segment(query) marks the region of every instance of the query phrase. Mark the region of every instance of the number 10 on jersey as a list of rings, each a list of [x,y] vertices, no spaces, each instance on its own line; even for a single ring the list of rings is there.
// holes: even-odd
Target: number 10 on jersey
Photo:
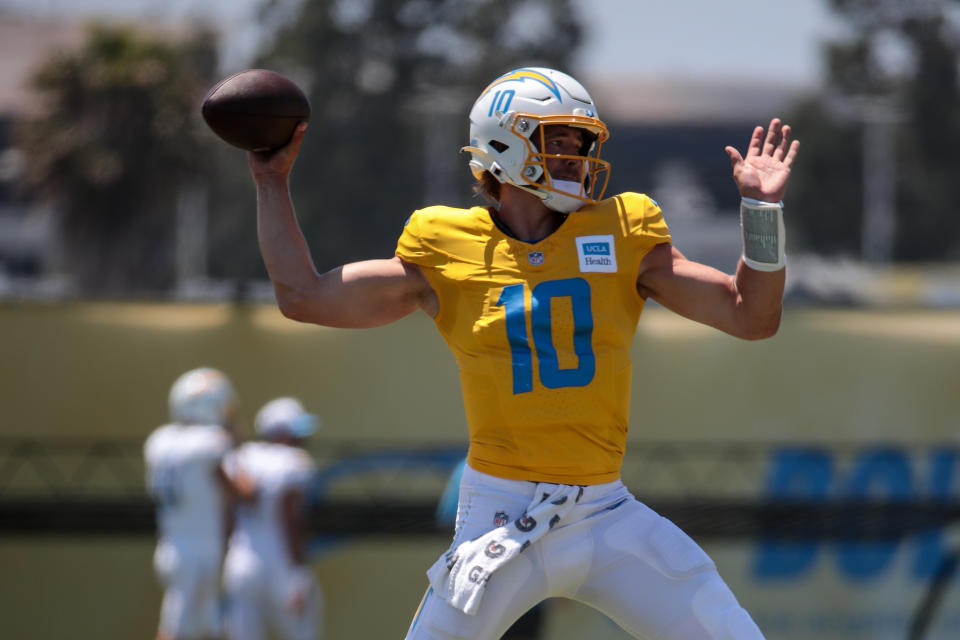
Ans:
[[[595,373],[595,358],[592,346],[593,320],[591,304],[591,292],[588,282],[581,277],[541,282],[530,291],[530,326],[537,358],[540,382],[549,389],[584,386],[591,382]],[[513,393],[518,394],[533,391],[533,355],[528,338],[527,323],[526,284],[520,283],[504,287],[496,304],[505,308],[507,338],[512,352]],[[560,369],[553,336],[551,301],[555,298],[570,298],[573,315],[573,345],[578,365],[574,368]]]

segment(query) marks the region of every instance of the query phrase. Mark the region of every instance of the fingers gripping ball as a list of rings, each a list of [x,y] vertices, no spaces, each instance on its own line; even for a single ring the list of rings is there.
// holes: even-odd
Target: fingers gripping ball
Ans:
[[[221,138],[232,145],[248,151],[268,151],[284,146],[290,139],[299,121],[309,121],[311,113],[309,100],[297,84],[281,74],[266,69],[249,69],[226,77],[211,88],[203,100],[201,110],[205,122]]]

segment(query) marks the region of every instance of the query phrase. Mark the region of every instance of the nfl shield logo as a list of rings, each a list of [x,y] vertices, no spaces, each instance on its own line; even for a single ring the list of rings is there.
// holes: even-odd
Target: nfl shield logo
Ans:
[[[497,511],[494,517],[494,526],[499,527],[506,525],[509,520],[509,516],[506,512],[502,511]]]
[[[544,256],[543,252],[539,251],[531,251],[528,255],[528,259],[530,264],[534,266],[541,266],[544,262]]]

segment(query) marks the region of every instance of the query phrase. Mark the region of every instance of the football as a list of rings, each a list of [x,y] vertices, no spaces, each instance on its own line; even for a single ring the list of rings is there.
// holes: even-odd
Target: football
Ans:
[[[268,151],[284,146],[290,139],[298,123],[309,120],[311,113],[309,100],[297,84],[280,73],[264,69],[248,69],[224,78],[209,90],[203,100],[201,110],[205,122],[220,138],[232,145],[248,151]]]

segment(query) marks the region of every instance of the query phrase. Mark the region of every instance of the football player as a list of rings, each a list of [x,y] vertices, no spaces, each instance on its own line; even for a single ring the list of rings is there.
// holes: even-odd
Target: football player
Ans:
[[[162,640],[210,639],[223,637],[220,605],[222,564],[228,527],[227,510],[232,497],[249,495],[250,484],[241,478],[235,481],[227,477],[221,465],[222,459],[233,445],[232,429],[237,399],[233,385],[223,373],[211,368],[198,368],[185,373],[176,380],[169,393],[170,423],[155,430],[147,439],[144,446],[148,490],[157,507],[158,542],[154,556],[154,568],[164,588],[157,639]]]
[[[763,635],[719,575],[711,558],[685,533],[632,496],[619,479],[625,449],[631,385],[630,348],[644,303],[650,298],[682,316],[745,339],[767,338],[779,329],[785,278],[782,200],[799,146],[778,118],[752,132],[745,154],[726,146],[741,199],[742,255],[734,275],[688,260],[674,246],[660,206],[647,195],[629,192],[603,198],[609,166],[600,153],[609,133],[586,89],[570,75],[547,68],[520,68],[500,76],[481,92],[470,113],[470,167],[491,206],[422,208],[409,216],[393,258],[352,263],[317,274],[291,204],[287,179],[307,127],[302,123],[290,144],[274,153],[247,156],[257,188],[259,244],[283,314],[296,320],[338,327],[369,327],[389,323],[420,309],[432,318],[457,359],[470,438],[453,546],[428,572],[431,584],[408,631],[407,639],[498,638],[523,613],[547,597],[571,597],[600,610],[635,637],[716,640],[758,640]]]
[[[315,432],[317,417],[306,412],[300,402],[294,398],[282,397],[268,402],[258,412],[254,425],[260,441],[244,443],[226,457],[225,468],[230,476],[241,474],[256,486],[256,499],[250,503],[237,505],[235,526],[229,542],[224,571],[224,583],[229,600],[228,627],[230,640],[263,640],[271,629],[287,640],[313,640],[319,637],[318,625],[322,604],[322,596],[306,557],[307,527],[304,498],[308,483],[316,470],[311,456],[302,448],[303,439]]]

